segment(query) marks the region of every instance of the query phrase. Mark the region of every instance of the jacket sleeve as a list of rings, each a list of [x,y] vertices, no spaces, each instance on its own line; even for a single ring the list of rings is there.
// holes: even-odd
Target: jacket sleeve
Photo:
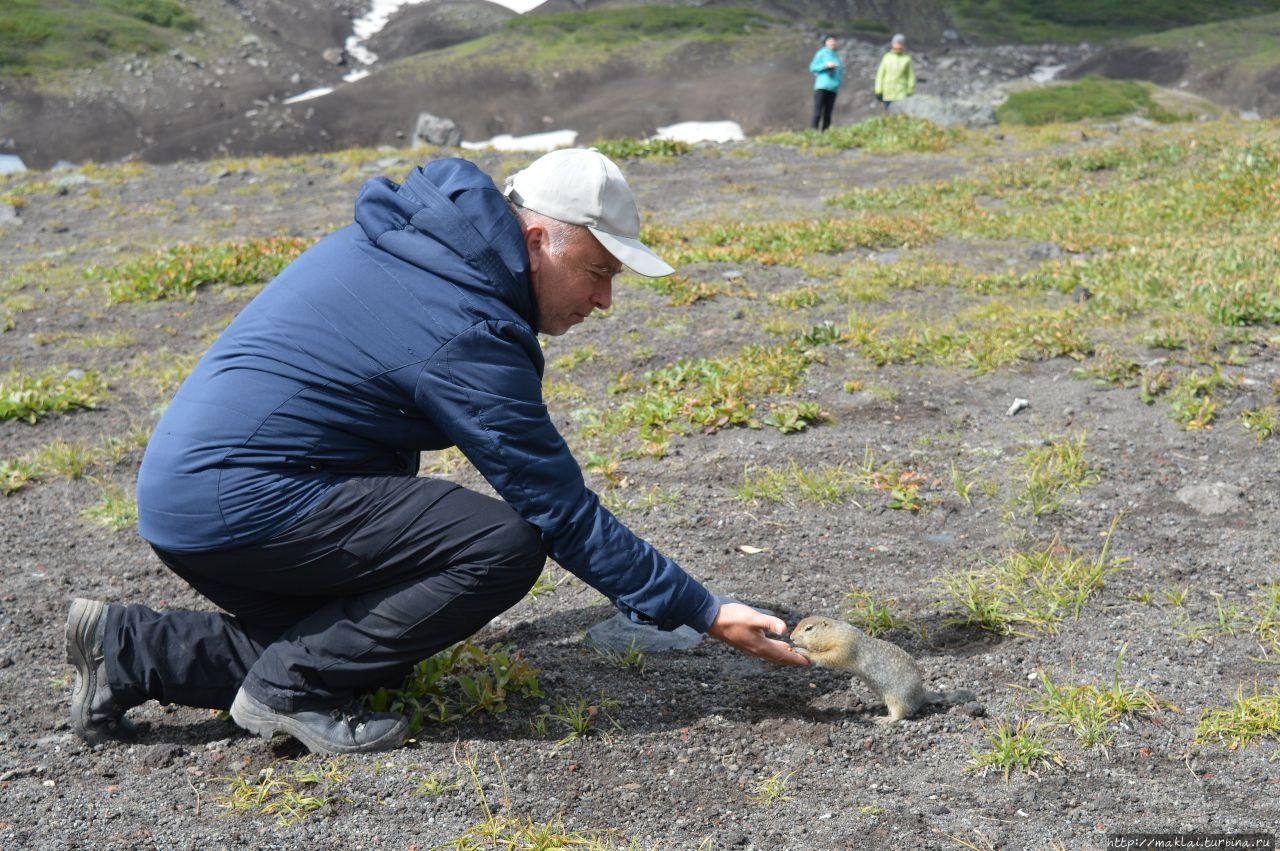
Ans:
[[[820,74],[826,70],[826,63],[824,58],[823,51],[819,50],[812,59],[809,68],[810,72],[815,75]]]
[[[906,63],[907,77],[907,95],[909,96],[913,94],[916,83],[916,78],[914,70],[914,65],[909,56]]]
[[[880,61],[875,79],[875,83],[874,94],[881,95],[884,90],[884,84],[887,68],[887,56]]]
[[[514,322],[488,321],[472,327],[439,350],[419,375],[415,392],[418,405],[457,446],[508,504],[538,529],[552,559],[606,596],[634,621],[672,629],[684,624],[705,633],[718,613],[719,603],[700,583],[617,520],[586,486],[579,466],[552,422],[541,397],[541,378],[535,364],[542,362],[537,340],[531,330]]]

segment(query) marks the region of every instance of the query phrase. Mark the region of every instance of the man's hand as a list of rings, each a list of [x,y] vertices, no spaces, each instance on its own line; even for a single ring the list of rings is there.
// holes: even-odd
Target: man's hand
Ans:
[[[767,637],[766,633],[785,634],[787,630],[785,622],[778,618],[764,614],[746,605],[738,603],[723,603],[708,632],[711,636],[732,646],[746,654],[784,665],[809,665],[808,660],[790,648],[786,642]]]

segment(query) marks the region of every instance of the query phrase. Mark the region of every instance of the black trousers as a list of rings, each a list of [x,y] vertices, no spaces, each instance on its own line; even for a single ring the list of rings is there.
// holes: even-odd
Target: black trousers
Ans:
[[[811,125],[812,129],[819,129],[824,131],[829,128],[832,118],[832,114],[837,95],[836,91],[821,89],[814,89],[813,110]]]
[[[241,685],[256,699],[284,712],[342,706],[361,692],[399,684],[416,663],[472,634],[523,597],[541,572],[547,558],[538,532],[502,501],[430,478],[376,477],[350,480],[337,488],[299,523],[261,545],[214,553],[184,554],[155,550],[163,562],[224,612],[156,611],[141,605],[108,607],[104,644],[109,684],[121,705],[135,705],[149,699],[190,706],[228,709]]]

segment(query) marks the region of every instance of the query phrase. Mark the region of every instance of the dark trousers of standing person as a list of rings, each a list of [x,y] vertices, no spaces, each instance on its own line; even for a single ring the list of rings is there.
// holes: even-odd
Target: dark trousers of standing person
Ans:
[[[374,477],[349,480],[335,489],[297,524],[262,544],[224,552],[185,554],[156,550],[162,562],[225,612],[156,611],[141,605],[107,607],[104,641],[108,683],[118,703],[126,708],[149,700],[227,710],[241,687],[265,705],[286,712],[333,708],[380,686],[398,686],[416,663],[467,637],[522,598],[540,575],[546,556],[539,532],[503,502],[433,478]]]
[[[811,128],[824,131],[830,127],[833,110],[837,94],[835,90],[819,89],[814,89],[813,110]]]

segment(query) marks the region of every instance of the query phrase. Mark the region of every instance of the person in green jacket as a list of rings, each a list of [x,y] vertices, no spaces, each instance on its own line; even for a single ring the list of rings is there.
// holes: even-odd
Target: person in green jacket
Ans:
[[[905,35],[895,34],[892,39],[890,51],[884,55],[879,66],[875,81],[875,93],[877,98],[883,102],[887,112],[892,103],[906,98],[913,94],[916,80],[911,58],[905,51]]]
[[[813,129],[824,131],[830,126],[833,108],[843,75],[843,63],[837,51],[837,39],[830,35],[825,38],[824,46],[816,52],[810,64],[810,72],[815,75],[813,110],[811,125]]]

